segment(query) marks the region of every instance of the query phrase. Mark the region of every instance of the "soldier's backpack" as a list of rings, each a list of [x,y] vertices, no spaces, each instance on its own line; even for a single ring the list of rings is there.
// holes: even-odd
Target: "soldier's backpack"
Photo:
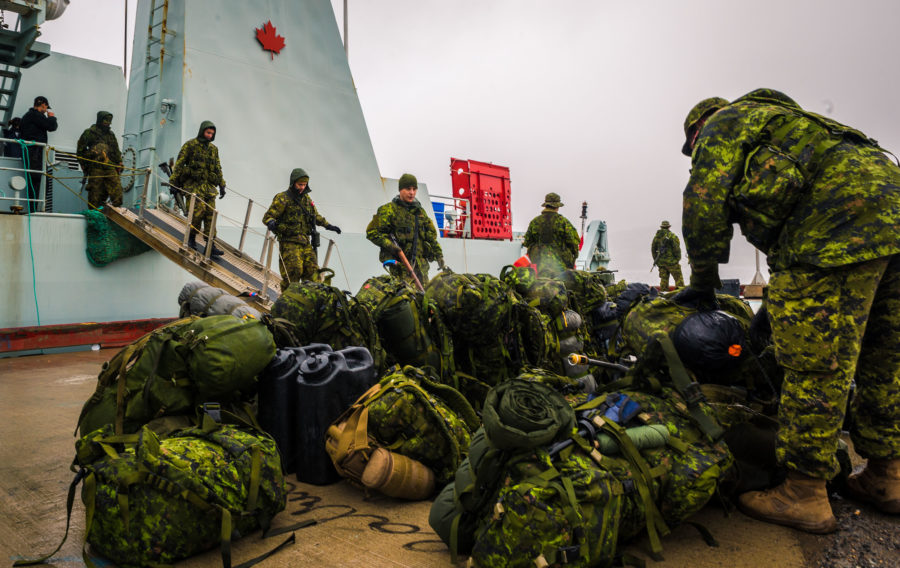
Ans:
[[[78,420],[78,430],[84,435],[112,423],[119,434],[135,432],[152,420],[164,416],[192,414],[197,405],[207,402],[227,403],[250,399],[256,392],[256,377],[275,356],[275,346],[271,333],[261,321],[253,318],[239,319],[229,315],[200,318],[194,316],[178,320],[151,332],[121,350],[109,361],[103,365],[95,392],[84,405]]]
[[[281,468],[281,461],[273,439],[258,430],[215,422],[205,414],[202,426],[177,431],[162,440],[147,426],[131,435],[116,435],[109,424],[76,441],[76,455],[73,467],[79,470],[69,490],[69,516],[76,488],[83,480],[82,497],[86,512],[85,539],[94,551],[123,567],[169,564],[219,545],[225,568],[231,567],[230,542],[259,528],[267,530],[273,517],[285,507],[287,491]],[[27,564],[48,559],[56,551],[41,559],[23,562]],[[85,552],[85,564],[93,566]]]
[[[375,323],[382,346],[396,364],[420,367],[432,366],[442,378],[448,378],[454,373],[452,337],[444,325],[441,314],[434,304],[412,288],[407,282],[386,274],[368,279],[356,294],[356,299],[369,310]]]
[[[430,280],[426,288],[426,299],[433,301],[440,311],[447,326],[452,332],[455,345],[457,340],[472,344],[490,341],[513,327],[513,305],[519,301],[514,292],[498,278],[487,274],[467,274],[448,272],[442,272]]]
[[[352,481],[359,482],[373,451],[381,447],[419,462],[432,470],[438,483],[445,483],[450,479],[467,452],[472,433],[478,427],[478,419],[472,407],[460,393],[448,385],[440,384],[436,377],[429,377],[424,370],[408,366],[401,368],[395,367],[377,384],[368,391],[329,428],[326,438],[326,448],[338,472]]]
[[[602,397],[579,408],[577,435],[561,432],[554,442],[533,448],[500,446],[482,431],[475,434],[468,458],[459,469],[454,483],[449,484],[434,502],[429,522],[454,553],[470,553],[477,566],[612,566],[618,543],[647,528],[654,554],[661,550],[659,536],[697,511],[711,498],[721,478],[731,470],[731,456],[723,442],[709,443],[678,405],[683,404],[673,391],[665,392],[674,402],[636,392],[616,393],[615,401],[628,404],[610,404],[611,398]],[[630,416],[617,424],[631,404]],[[635,421],[642,426],[624,428]],[[596,439],[599,450],[589,442]],[[530,404],[537,409],[545,404]],[[490,425],[486,414],[485,429]]]
[[[381,369],[385,360],[372,317],[368,310],[351,296],[337,288],[320,282],[305,281],[292,283],[273,304],[271,311],[273,317],[289,321],[294,327],[293,332],[298,342],[298,346],[320,343],[329,345],[335,350],[356,346],[368,348],[375,361],[376,368]]]
[[[587,316],[590,312],[604,304],[607,300],[608,296],[604,281],[604,273],[571,269],[568,269],[560,275],[560,279],[564,284],[570,295],[570,303],[572,308],[582,314],[587,322]]]

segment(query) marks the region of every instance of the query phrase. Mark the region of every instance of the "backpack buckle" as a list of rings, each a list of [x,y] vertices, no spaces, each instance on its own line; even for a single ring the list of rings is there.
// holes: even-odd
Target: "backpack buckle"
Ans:
[[[221,405],[216,402],[206,402],[201,404],[201,409],[203,413],[209,416],[217,423],[221,423]]]
[[[698,403],[706,400],[705,396],[700,388],[700,384],[696,382],[692,382],[684,388],[681,393],[689,407],[695,407]]]

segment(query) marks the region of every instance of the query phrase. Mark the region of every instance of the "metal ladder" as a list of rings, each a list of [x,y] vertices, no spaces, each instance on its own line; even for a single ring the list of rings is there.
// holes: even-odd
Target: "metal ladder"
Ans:
[[[0,64],[0,114],[4,126],[8,124],[12,117],[15,105],[18,89],[22,74],[19,67],[9,64]]]
[[[148,34],[144,70],[138,140],[136,141],[137,155],[136,163],[138,168],[153,168],[157,160],[156,144],[160,126],[160,96],[165,57],[165,43],[167,35],[176,35],[167,29],[167,20],[169,4],[168,0],[151,0],[148,27]],[[142,179],[138,178],[134,195],[137,196],[143,194],[143,183],[150,183],[148,194],[153,196],[156,182],[154,176]]]

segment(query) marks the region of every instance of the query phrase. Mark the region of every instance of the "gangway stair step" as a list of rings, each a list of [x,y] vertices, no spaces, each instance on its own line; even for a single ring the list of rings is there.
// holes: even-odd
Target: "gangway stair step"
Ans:
[[[181,246],[187,225],[184,217],[164,209],[145,209],[142,218],[137,209],[107,205],[102,210],[110,220],[149,246],[209,285],[219,287],[234,295],[242,298],[245,302],[262,311],[268,313],[273,303],[280,295],[280,275],[269,269],[266,290],[261,293],[265,279],[265,267],[244,253],[220,240],[215,240],[215,246],[224,251],[223,255],[206,259],[202,253]],[[206,242],[199,234],[197,242],[205,248]]]

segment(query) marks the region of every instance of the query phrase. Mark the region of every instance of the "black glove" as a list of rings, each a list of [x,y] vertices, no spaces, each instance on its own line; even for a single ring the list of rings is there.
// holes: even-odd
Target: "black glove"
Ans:
[[[330,224],[326,224],[324,229],[332,231],[338,234],[341,234],[341,230],[338,226]]]
[[[219,191],[219,199],[225,198],[224,197],[226,192],[225,191],[225,186],[220,186]]]
[[[708,311],[717,310],[719,307],[714,290],[710,288],[697,288],[692,286],[688,286],[674,295],[671,300],[677,304],[686,307],[696,309],[700,311]]]
[[[277,223],[274,219],[269,221],[266,225],[269,230],[274,233],[276,230]]]

